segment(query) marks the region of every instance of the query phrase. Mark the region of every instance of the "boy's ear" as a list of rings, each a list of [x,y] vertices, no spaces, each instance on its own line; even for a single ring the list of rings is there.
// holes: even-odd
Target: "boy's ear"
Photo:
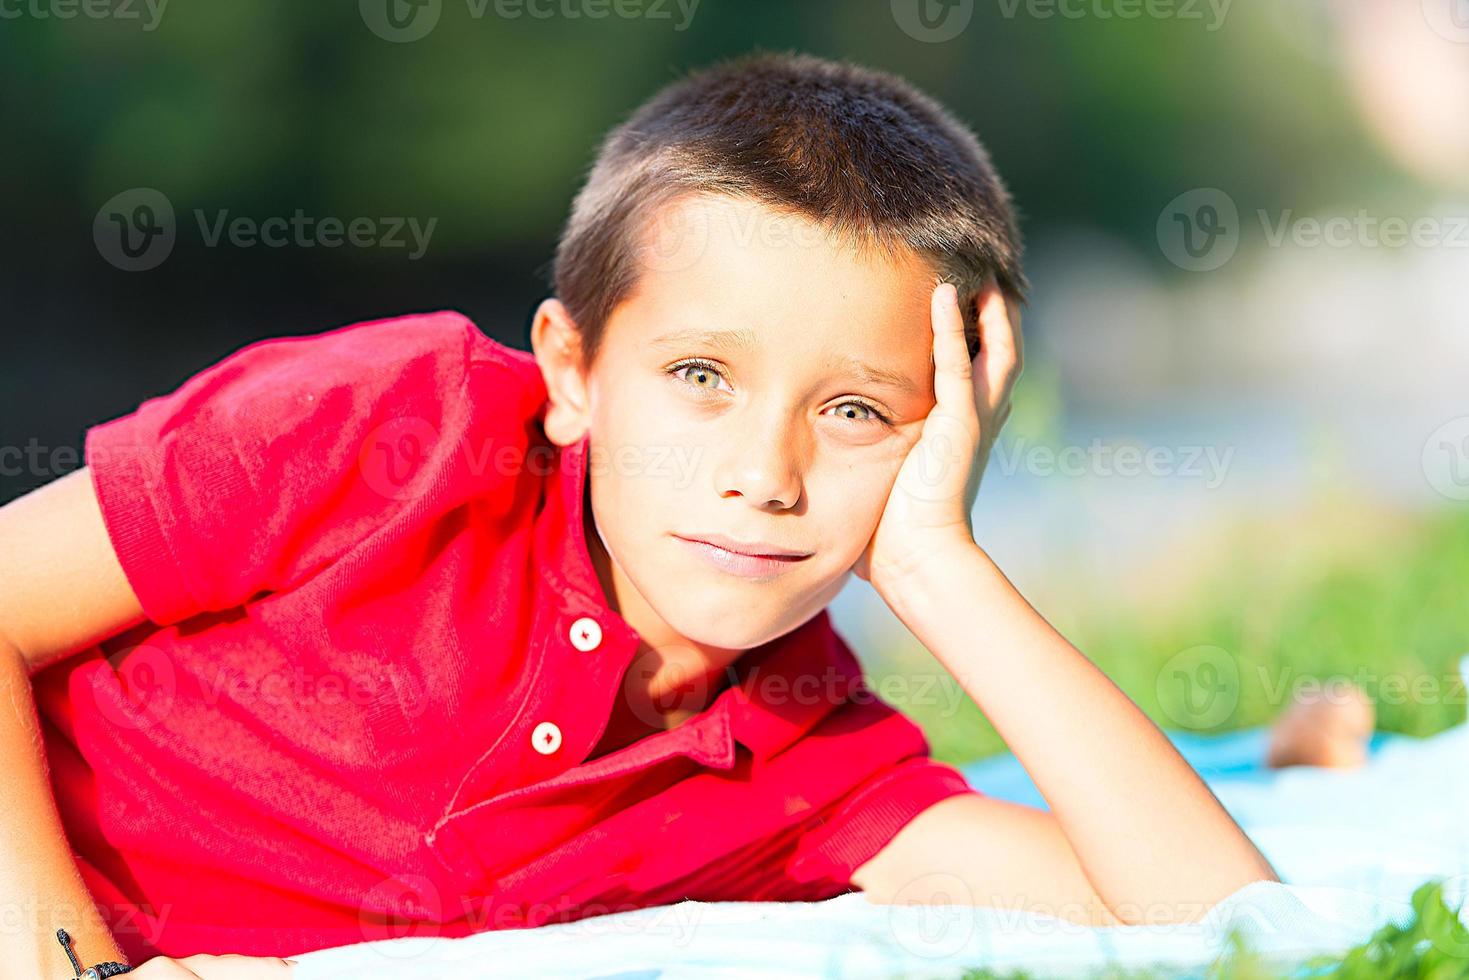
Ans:
[[[530,333],[531,344],[548,393],[548,402],[544,424],[546,435],[555,445],[566,446],[576,443],[590,426],[588,380],[583,373],[581,335],[576,324],[563,304],[555,298],[547,298],[540,303],[534,315]]]

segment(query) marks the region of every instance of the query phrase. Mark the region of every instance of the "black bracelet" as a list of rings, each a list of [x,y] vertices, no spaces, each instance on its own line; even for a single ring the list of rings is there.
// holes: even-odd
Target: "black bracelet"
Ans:
[[[64,929],[58,929],[57,938],[66,953],[75,974],[72,980],[101,980],[132,971],[132,966],[114,961],[102,962],[86,969],[82,969],[71,948],[71,938]]]

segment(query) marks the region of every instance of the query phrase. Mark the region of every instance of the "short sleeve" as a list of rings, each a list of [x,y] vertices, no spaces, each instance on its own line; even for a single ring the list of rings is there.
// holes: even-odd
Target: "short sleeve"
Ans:
[[[272,339],[251,344],[185,381],[176,391],[144,401],[133,413],[88,429],[84,450],[109,537],[146,616],[158,624],[175,623],[204,611],[232,608],[263,592],[285,589],[337,557],[396,510],[411,506],[443,469],[457,432],[463,432],[471,344],[486,339],[467,318],[446,311],[356,324],[313,336]]]
[[[903,760],[871,776],[836,803],[799,838],[785,871],[787,876],[799,882],[824,882],[849,888],[852,872],[877,854],[909,821],[936,803],[961,793],[978,793],[955,767],[920,754]]]

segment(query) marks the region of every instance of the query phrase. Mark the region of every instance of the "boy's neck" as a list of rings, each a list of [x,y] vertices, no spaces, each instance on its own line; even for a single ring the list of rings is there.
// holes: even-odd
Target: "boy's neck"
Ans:
[[[741,652],[711,651],[675,633],[651,608],[630,581],[626,581],[608,553],[596,525],[591,500],[590,473],[585,482],[582,510],[586,547],[609,608],[623,618],[640,637],[639,648],[623,679],[623,698],[637,702],[639,718],[662,714],[668,722],[664,727],[669,729],[704,708],[731,684],[731,652],[736,660]],[[698,698],[691,692],[706,692]]]

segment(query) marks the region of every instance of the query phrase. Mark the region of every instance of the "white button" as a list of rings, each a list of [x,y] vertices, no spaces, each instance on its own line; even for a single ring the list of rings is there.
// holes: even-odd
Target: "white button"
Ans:
[[[602,633],[601,628],[597,621],[589,617],[580,617],[572,625],[570,631],[570,640],[577,649],[583,652],[588,652],[598,647],[602,639]]]
[[[562,738],[560,730],[553,722],[542,722],[536,726],[532,734],[532,743],[535,749],[542,754],[549,755],[557,751],[561,744]]]

